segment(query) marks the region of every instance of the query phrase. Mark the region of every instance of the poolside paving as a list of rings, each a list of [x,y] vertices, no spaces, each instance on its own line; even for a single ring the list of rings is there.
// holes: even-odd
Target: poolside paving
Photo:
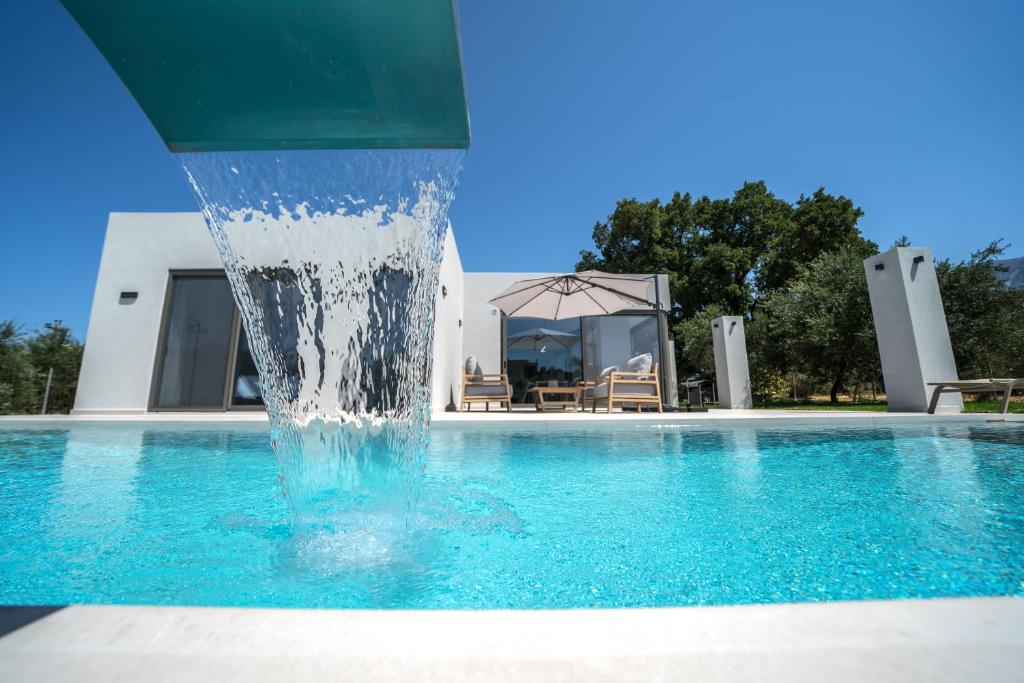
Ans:
[[[267,681],[308,679],[388,681],[679,680],[708,681],[763,680],[796,681],[896,680],[973,681],[1020,680],[1024,665],[1024,599],[1006,597],[778,605],[607,610],[503,611],[361,611],[115,606],[72,606],[20,622],[0,639],[0,681]],[[538,413],[531,410],[511,413],[435,413],[435,426],[531,425],[542,428],[585,423],[649,423],[652,428],[693,424],[752,424],[764,419],[827,424],[904,420],[940,422],[1024,421],[1024,415],[940,415],[762,410],[664,414]],[[118,422],[249,424],[256,429],[266,422],[266,413],[146,413],[0,418],[0,424]]]
[[[73,606],[56,612],[0,638],[0,671],[5,681],[248,681],[323,680],[397,681],[621,681],[644,680],[732,681],[745,680],[804,681],[1019,681],[1024,662],[1024,600],[1015,598],[954,599],[646,609],[528,611],[358,611],[165,607]]]
[[[872,411],[799,410],[765,409],[734,410],[716,409],[701,413],[678,412],[668,413],[644,412],[593,413],[589,411],[538,412],[533,407],[517,407],[512,412],[475,410],[470,412],[446,412],[438,409],[432,413],[432,423],[438,425],[453,423],[496,423],[517,424],[565,422],[570,423],[606,423],[699,424],[771,420],[780,420],[827,423],[848,421],[881,422],[903,419],[943,423],[955,421],[973,422],[1024,422],[1024,413],[999,414],[995,413],[892,413]],[[262,411],[196,412],[136,412],[79,413],[68,415],[16,415],[0,416],[0,424],[26,423],[150,422],[158,423],[268,423],[267,413]]]

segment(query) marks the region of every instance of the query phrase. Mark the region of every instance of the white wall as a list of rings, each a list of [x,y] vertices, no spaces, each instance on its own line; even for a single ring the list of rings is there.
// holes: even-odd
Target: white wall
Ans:
[[[435,323],[431,404],[434,409],[443,409],[448,403],[452,395],[458,402],[463,362],[463,340],[461,324],[463,316],[464,298],[462,265],[452,230],[449,225],[445,238],[443,261],[440,266],[437,297],[435,307]],[[442,294],[445,289],[448,295]]]
[[[958,378],[931,250],[926,248],[895,247],[882,254],[870,257],[864,264],[884,379],[889,411],[926,412],[933,388],[927,382],[950,381]],[[959,413],[964,408],[960,393],[949,393],[939,398],[938,411]]]
[[[220,269],[222,263],[202,216],[197,213],[110,213],[95,290],[74,412],[135,412],[147,410],[161,320],[168,281],[168,271],[172,269]],[[118,304],[121,291],[138,291],[138,299],[131,305]]]
[[[753,405],[752,389],[749,377],[748,358],[746,349],[743,316],[724,316],[711,320],[711,330],[715,359],[716,378],[719,402],[719,408],[732,409],[751,409]]]
[[[75,405],[74,412],[145,412],[148,408],[161,322],[171,270],[223,269],[222,262],[201,214],[197,213],[112,213],[109,218],[96,286]],[[434,374],[432,381],[432,406],[442,408],[448,401],[449,391],[453,386],[458,396],[463,354],[459,321],[462,317],[463,291],[461,260],[450,227],[446,235],[444,257],[441,266],[435,315]],[[134,304],[123,305],[118,302],[121,291],[134,291],[140,294]],[[441,285],[448,289],[448,297],[441,297]]]

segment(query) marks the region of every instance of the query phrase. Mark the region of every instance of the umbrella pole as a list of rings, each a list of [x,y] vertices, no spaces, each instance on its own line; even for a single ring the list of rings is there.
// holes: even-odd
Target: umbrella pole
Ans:
[[[584,318],[582,315],[579,319],[580,331],[580,338],[581,354],[580,359],[581,381],[586,382],[586,354],[585,350],[586,346],[584,334]]]

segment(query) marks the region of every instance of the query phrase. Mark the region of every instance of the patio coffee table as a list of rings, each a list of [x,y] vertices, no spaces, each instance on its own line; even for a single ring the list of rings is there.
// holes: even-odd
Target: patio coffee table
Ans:
[[[533,394],[535,405],[537,411],[558,410],[563,410],[568,407],[572,407],[574,412],[578,409],[580,393],[579,387],[533,387],[527,392]],[[559,397],[554,400],[545,400],[545,395]]]

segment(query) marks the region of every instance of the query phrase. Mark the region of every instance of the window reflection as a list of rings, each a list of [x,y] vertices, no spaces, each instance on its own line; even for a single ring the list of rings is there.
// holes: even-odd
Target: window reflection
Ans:
[[[223,406],[226,373],[233,329],[234,302],[226,278],[214,276],[175,276],[172,281],[171,305],[165,328],[162,359],[156,403],[158,407],[175,408],[203,408]]]
[[[654,363],[660,363],[657,317],[651,313],[646,315],[618,315],[587,317],[583,319],[582,329],[584,342],[585,376],[587,380],[593,380],[606,368],[613,366],[623,367],[630,358],[649,352]]]
[[[264,405],[262,397],[260,381],[255,362],[252,356],[247,337],[244,327],[240,327],[232,399],[232,406],[260,406]]]
[[[527,402],[529,389],[536,386],[572,386],[582,378],[582,367],[580,333],[580,318],[555,321],[536,318],[509,318],[506,322],[506,337],[507,369],[514,402]]]

